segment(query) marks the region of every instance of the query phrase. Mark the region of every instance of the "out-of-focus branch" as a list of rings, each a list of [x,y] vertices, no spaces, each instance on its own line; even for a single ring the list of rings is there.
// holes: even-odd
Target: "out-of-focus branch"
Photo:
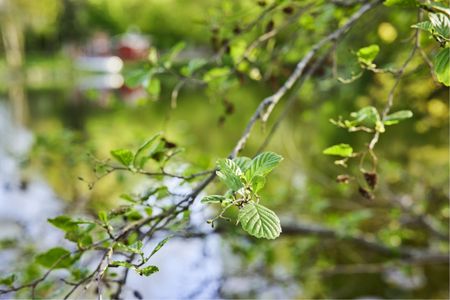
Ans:
[[[303,77],[297,84],[293,89],[284,106],[283,110],[274,123],[271,128],[269,132],[260,146],[257,152],[259,153],[263,151],[267,146],[270,142],[274,135],[276,131],[291,110],[292,106],[298,98],[298,92],[304,83],[317,69],[326,59],[331,51],[325,54],[315,62],[308,70]]]
[[[440,253],[426,249],[403,247],[390,247],[375,239],[363,234],[344,235],[333,229],[314,224],[295,223],[291,222],[286,222],[282,224],[282,230],[283,234],[279,237],[298,236],[311,236],[326,239],[333,239],[340,242],[348,242],[367,249],[374,252],[396,259],[400,259],[404,261],[419,263],[449,263],[449,258],[448,253]],[[226,226],[224,226],[215,228],[215,230],[210,232],[187,232],[180,237],[188,238],[203,237],[210,234],[217,234],[224,233],[228,230]]]
[[[389,92],[386,105],[381,115],[381,120],[384,121],[389,113],[393,105],[395,93],[400,83],[406,69],[414,57],[416,52],[419,48],[419,29],[416,29],[414,35],[414,45],[409,55],[395,75],[396,79],[394,84]],[[379,139],[380,131],[376,131],[372,139],[369,144],[368,148],[374,159],[376,160],[376,156],[373,154],[373,150]],[[418,17],[420,20],[420,11]]]
[[[250,119],[241,137],[231,153],[229,157],[233,158],[242,150],[245,145],[255,123],[260,119],[264,122],[268,119],[272,111],[285,94],[287,93],[302,76],[306,67],[317,53],[321,50],[323,46],[330,42],[338,40],[341,37],[352,27],[352,25],[368,11],[381,3],[381,0],[376,0],[376,1],[368,3],[362,6],[358,11],[354,13],[342,27],[334,31],[322,39],[312,47],[310,51],[299,61],[294,71],[279,90],[271,96],[264,98]]]
[[[261,35],[252,42],[247,48],[244,53],[241,57],[236,63],[237,66],[243,61],[248,59],[250,55],[258,46],[260,44],[274,37],[281,32],[288,26],[295,22],[314,5],[308,4],[299,9],[296,13],[281,25],[270,30]]]
[[[422,262],[436,262],[449,263],[449,258],[448,253],[438,253],[428,250],[414,248],[400,247],[389,247],[370,237],[363,235],[341,235],[335,230],[315,225],[310,225],[295,223],[287,224],[282,226],[284,235],[309,235],[345,241],[347,241],[387,256],[404,259],[409,261]]]
[[[344,7],[352,7],[359,4],[367,2],[367,0],[331,0],[331,2],[337,6]]]
[[[450,17],[450,9],[448,8],[442,7],[440,6],[427,3],[423,3],[418,7],[426,11],[434,13],[442,13]]]

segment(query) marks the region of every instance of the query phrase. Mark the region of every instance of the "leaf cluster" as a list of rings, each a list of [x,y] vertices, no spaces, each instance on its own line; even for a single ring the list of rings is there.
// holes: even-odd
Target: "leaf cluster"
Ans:
[[[200,201],[203,203],[221,203],[223,208],[221,213],[216,219],[223,217],[223,213],[232,206],[238,207],[239,211],[237,222],[241,224],[242,228],[251,235],[260,238],[273,239],[279,236],[281,232],[280,220],[274,212],[259,203],[260,199],[259,192],[265,185],[266,181],[266,177],[282,160],[281,156],[272,152],[263,152],[252,159],[245,157],[237,157],[233,159],[221,159],[217,161],[217,175],[224,184],[228,187],[228,191],[223,195],[210,195],[205,197]],[[213,223],[215,219],[209,222]]]

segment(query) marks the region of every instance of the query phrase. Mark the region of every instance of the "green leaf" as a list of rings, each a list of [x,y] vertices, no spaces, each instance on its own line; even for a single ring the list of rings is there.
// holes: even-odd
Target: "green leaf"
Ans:
[[[195,58],[191,60],[190,60],[187,66],[184,66],[181,70],[181,74],[185,76],[190,76],[196,71],[201,68],[208,63],[207,62],[205,59],[201,58]]]
[[[100,212],[99,210],[98,216],[99,220],[103,223],[105,224],[108,223],[108,213],[105,211],[101,210]]]
[[[259,204],[252,202],[250,202],[243,207],[239,212],[238,218],[238,222],[240,222],[243,229],[251,235],[259,238],[274,239],[279,236],[281,232],[281,228],[280,221],[276,214],[269,209]]]
[[[141,214],[138,210],[133,209],[131,210],[125,214],[125,217],[129,220],[135,221],[139,220],[143,218]]]
[[[159,271],[159,268],[155,266],[149,266],[139,269],[136,270],[137,273],[142,276],[149,276],[154,273]]]
[[[353,148],[350,145],[341,143],[341,144],[334,145],[328,148],[323,151],[323,154],[330,155],[334,155],[344,157],[351,157],[353,152]]]
[[[368,106],[361,109],[357,112],[352,112],[351,115],[354,119],[352,122],[353,125],[362,125],[367,126],[372,128],[380,121],[380,117],[378,112],[376,108],[372,106]]]
[[[78,221],[73,223],[77,225],[77,226],[70,229],[71,230],[66,230],[65,239],[77,243],[78,246],[84,248],[82,247],[88,246],[92,244],[92,238],[89,233],[91,231],[97,226],[93,223],[88,223],[88,226],[83,228],[84,227],[78,226],[78,224],[86,224],[86,222],[84,221]]]
[[[385,0],[384,3],[385,6],[389,7],[393,6],[404,7],[417,7],[419,3],[418,2],[417,0]]]
[[[153,208],[151,207],[145,207],[144,209],[147,215],[148,216],[152,216],[153,214]]]
[[[158,98],[160,94],[161,90],[161,83],[159,79],[155,77],[149,77],[147,81],[145,82],[144,86],[149,95],[154,96],[152,97]]]
[[[0,285],[4,285],[10,287],[12,286],[16,278],[16,276],[15,274],[11,274],[11,275],[4,277],[0,278]]]
[[[450,48],[442,48],[436,56],[434,60],[434,70],[439,81],[445,85],[450,87]]]
[[[175,59],[186,46],[186,43],[184,42],[180,42],[173,46],[169,52],[163,55],[161,60],[165,61],[164,62],[164,66],[167,68],[169,68],[171,67],[173,62]]]
[[[61,247],[56,247],[51,249],[46,252],[41,254],[36,257],[36,262],[44,267],[57,269],[60,268],[68,268],[76,261],[77,257],[71,257],[70,251]]]
[[[431,22],[429,21],[424,21],[411,26],[413,28],[415,28],[420,29],[426,31],[430,33],[432,33],[433,29],[433,26]]]
[[[52,224],[54,226],[65,231],[68,231],[77,229],[78,226],[76,221],[74,221],[71,217],[63,215],[52,219],[48,219],[48,222]]]
[[[221,178],[224,183],[233,191],[237,191],[243,187],[243,184],[241,180],[242,172],[240,168],[233,161],[229,159],[220,159],[216,162],[219,169],[216,173],[219,178]]]
[[[122,267],[134,269],[135,267],[134,265],[128,262],[124,261],[112,261],[110,264],[111,267]]]
[[[117,150],[113,150],[110,152],[113,157],[123,165],[127,167],[130,166],[133,161],[134,157],[134,156],[133,152],[127,149],[115,149]]]
[[[379,120],[377,120],[375,126],[375,130],[378,132],[385,132],[385,130],[384,123]]]
[[[252,182],[252,189],[255,194],[259,192],[264,186],[266,181],[265,177],[258,175],[257,175],[253,177]]]
[[[203,79],[206,83],[208,83],[212,81],[220,79],[230,74],[230,72],[229,68],[223,67],[221,68],[214,68],[210,70],[206,73],[204,74]]]
[[[150,158],[157,148],[159,144],[161,137],[161,133],[157,133],[141,145],[137,151],[133,159],[133,165],[142,169],[145,164],[146,161]]]
[[[210,195],[202,198],[201,203],[220,203],[226,199],[224,196],[220,195]]]
[[[246,177],[251,183],[255,176],[265,176],[275,168],[283,158],[279,155],[275,153],[271,152],[263,152],[255,157],[252,161],[250,166],[246,173]]]
[[[152,47],[149,50],[148,58],[149,62],[153,65],[157,65],[158,61],[158,52],[156,48]]]
[[[125,85],[130,88],[134,88],[141,85],[148,77],[150,73],[148,70],[138,69],[140,70],[135,70],[126,75],[125,81]]]
[[[126,245],[122,243],[116,243],[116,247],[126,252],[138,254],[142,254],[142,245],[143,247],[142,241],[137,240],[135,244],[131,245]]]
[[[78,268],[74,267],[70,269],[71,276],[73,280],[78,281],[79,281],[84,278],[88,276],[89,274],[89,269],[87,268]]]
[[[410,118],[414,115],[413,114],[410,110],[401,110],[403,111],[398,111],[394,113],[387,115],[384,121],[384,124],[387,125],[391,125],[399,123],[402,120]]]
[[[437,35],[445,41],[446,41],[450,40],[450,21],[449,17],[442,13],[430,13],[429,16],[430,21],[432,25],[436,35]]]
[[[70,231],[66,233],[65,238],[66,239],[73,242],[77,243],[78,246],[82,248],[86,247],[92,244],[93,241],[91,236],[88,234],[78,230],[74,231]]]
[[[251,163],[251,159],[247,157],[243,156],[239,157],[237,157],[232,160],[237,164],[239,168],[240,168],[242,172],[246,172],[246,170],[250,167]]]
[[[148,257],[147,259],[151,258],[154,254],[158,252],[168,241],[172,236],[169,236],[167,237],[158,243],[157,246],[156,246]]]
[[[369,46],[361,48],[357,51],[357,55],[358,59],[359,62],[369,66],[371,66],[374,60],[378,54],[380,50],[379,46],[375,44]]]

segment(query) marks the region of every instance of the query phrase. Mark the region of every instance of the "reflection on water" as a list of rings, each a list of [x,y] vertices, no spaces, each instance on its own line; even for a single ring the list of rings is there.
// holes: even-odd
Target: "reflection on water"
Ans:
[[[27,242],[35,242],[40,249],[59,245],[62,234],[47,223],[46,219],[62,213],[64,209],[63,205],[46,182],[39,178],[31,177],[25,179],[21,173],[21,161],[25,159],[33,143],[33,135],[27,130],[21,127],[14,122],[9,109],[5,102],[0,102],[0,159],[0,217],[2,229],[0,239],[8,239],[27,236]],[[221,255],[221,241],[218,235],[212,235],[201,239],[194,239],[173,238],[164,246],[164,250],[157,253],[151,261],[161,269],[149,279],[130,272],[128,287],[124,291],[125,298],[134,298],[133,294],[136,290],[146,298],[187,298],[191,299],[202,298],[215,298],[219,289],[219,282],[222,272]],[[191,224],[196,230],[209,231],[209,226],[204,221],[207,217],[204,206],[197,203],[193,208],[191,216]],[[1,259],[11,263],[2,263],[2,267],[13,267],[17,256],[2,252]],[[146,251],[150,252],[156,246],[158,239],[146,246]],[[178,194],[184,191],[177,189]]]
[[[40,248],[47,247],[56,242],[55,238],[61,236],[47,224],[46,217],[50,217],[61,213],[62,209],[62,205],[59,201],[49,185],[45,183],[42,179],[33,177],[24,177],[21,173],[21,163],[26,157],[33,143],[33,135],[24,128],[19,125],[13,120],[11,111],[5,102],[0,102],[0,217],[0,223],[3,230],[0,233],[0,239],[18,239],[19,242],[38,242],[36,247]],[[2,263],[2,267],[12,267],[12,265],[7,263]]]
[[[124,81],[122,76],[118,74],[108,74],[104,75],[93,75],[80,78],[77,82],[77,85],[81,91],[92,89],[102,89],[109,88],[116,89],[122,87]]]
[[[206,237],[196,238],[173,237],[149,262],[159,267],[160,271],[149,278],[141,277],[134,272],[130,272],[127,285],[123,292],[126,299],[134,299],[136,291],[146,299],[216,299],[231,291],[233,295],[252,295],[258,290],[257,298],[295,297],[299,291],[298,286],[291,281],[285,280],[283,284],[270,282],[266,279],[249,274],[247,277],[239,275],[241,267],[239,258],[232,254],[225,240],[216,234],[211,234],[211,227],[204,221],[211,217],[211,211],[197,201],[192,208],[190,226],[194,231],[206,233]],[[21,172],[21,161],[25,159],[33,143],[33,134],[21,127],[14,122],[9,109],[5,102],[0,102],[0,166],[0,217],[2,229],[0,239],[23,236],[27,242],[36,243],[37,248],[41,250],[61,244],[62,233],[48,224],[46,219],[63,213],[65,208],[62,202],[55,194],[49,185],[37,174],[24,178]],[[174,194],[182,194],[188,192],[189,186],[179,186],[178,180],[171,180],[165,183]],[[12,268],[19,257],[13,252],[3,252],[0,258],[7,262],[1,266]],[[166,235],[159,235],[144,248],[149,253]],[[79,297],[84,297],[80,292]]]
[[[134,273],[130,273],[129,284],[127,289],[124,295],[126,299],[132,298],[132,293],[136,290],[140,292],[146,299],[214,299],[218,297],[222,267],[221,239],[216,235],[201,239],[182,239],[175,238],[168,242],[161,251],[152,258],[152,264],[158,265],[160,272],[153,274],[151,278],[143,278]],[[150,252],[156,244],[155,242],[145,248]]]

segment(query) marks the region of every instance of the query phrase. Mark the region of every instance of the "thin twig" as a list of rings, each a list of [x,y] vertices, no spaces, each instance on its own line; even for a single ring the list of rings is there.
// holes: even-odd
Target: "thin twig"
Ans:
[[[387,116],[392,108],[394,100],[394,95],[400,83],[404,73],[407,67],[412,60],[416,52],[419,47],[419,39],[418,41],[419,33],[419,29],[416,29],[414,36],[415,37],[414,41],[414,45],[411,51],[401,67],[398,71],[396,75],[396,79],[394,84],[391,89],[388,95],[387,102],[381,115],[381,122],[385,121]],[[379,139],[380,131],[377,130],[374,135],[368,146],[369,151],[376,162],[376,157],[373,153],[373,150]]]
[[[234,158],[243,149],[255,123],[260,119],[264,122],[266,122],[275,106],[276,106],[281,99],[292,87],[299,79],[302,75],[307,65],[315,55],[323,46],[329,42],[337,40],[339,38],[348,31],[355,22],[365,13],[380,3],[382,2],[379,0],[363,5],[357,12],[352,15],[344,25],[327,36],[314,45],[311,49],[296,66],[296,68],[281,88],[274,94],[264,99],[257,108],[253,115],[251,117],[241,137],[229,156],[230,158]]]

